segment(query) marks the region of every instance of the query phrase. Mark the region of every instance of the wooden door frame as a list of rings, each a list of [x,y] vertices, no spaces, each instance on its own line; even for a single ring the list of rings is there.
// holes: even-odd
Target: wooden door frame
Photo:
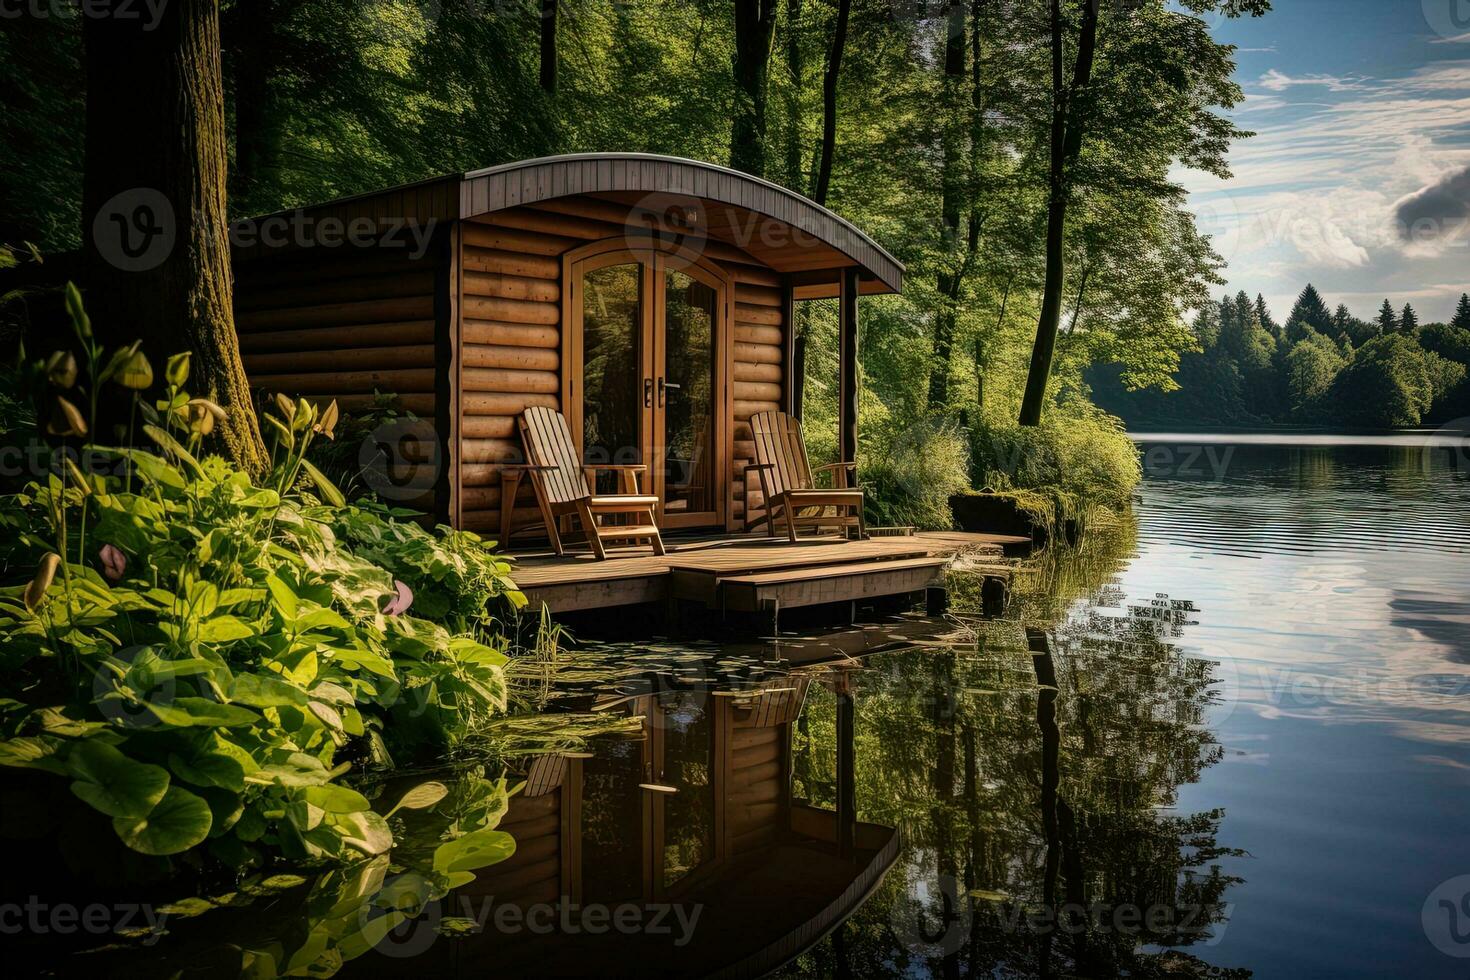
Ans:
[[[644,872],[646,885],[645,896],[650,902],[676,899],[707,881],[724,867],[728,860],[728,839],[725,810],[727,763],[731,745],[724,699],[706,690],[704,709],[710,720],[710,787],[714,803],[710,841],[711,853],[706,861],[672,886],[663,885],[666,802],[662,794],[645,791],[644,811],[645,819],[644,837],[647,849]],[[696,693],[692,691],[666,691],[649,695],[644,712],[646,733],[645,744],[646,771],[653,782],[662,782],[666,745],[666,726],[654,722],[665,710],[659,702],[660,695]]]
[[[583,313],[581,279],[586,272],[613,265],[639,263],[642,294],[640,298],[642,384],[660,377],[654,351],[662,352],[667,341],[659,334],[665,323],[661,275],[670,268],[683,272],[717,290],[718,299],[712,341],[715,346],[713,392],[713,464],[711,468],[713,515],[707,522],[699,519],[667,522],[663,511],[662,474],[657,461],[646,458],[642,462],[648,466],[644,491],[659,496],[657,520],[661,526],[702,526],[726,528],[733,509],[733,329],[734,279],[716,263],[656,237],[620,236],[586,244],[562,256],[562,338],[565,354],[561,385],[561,404],[580,452],[583,444]],[[650,445],[639,448],[647,458],[647,450],[661,443],[663,417],[646,399],[642,424]]]

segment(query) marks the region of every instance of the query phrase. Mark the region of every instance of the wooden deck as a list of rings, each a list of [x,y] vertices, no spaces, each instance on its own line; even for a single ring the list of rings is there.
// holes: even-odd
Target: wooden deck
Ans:
[[[511,553],[516,562],[512,574],[535,608],[544,602],[553,613],[678,600],[724,611],[751,612],[875,598],[919,591],[942,581],[945,568],[958,554],[999,558],[1006,547],[1023,545],[1028,539],[1006,535],[959,532],[921,532],[910,536],[876,537],[857,542],[834,536],[809,537],[793,543],[781,538],[752,535],[670,541],[666,556],[652,556],[647,549],[612,549],[607,561],[598,561],[589,554]]]

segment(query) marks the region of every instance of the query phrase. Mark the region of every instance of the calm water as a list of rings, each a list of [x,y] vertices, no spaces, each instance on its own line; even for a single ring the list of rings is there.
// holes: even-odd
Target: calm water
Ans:
[[[124,960],[133,975],[229,975],[239,957],[228,942],[325,974],[699,976],[779,946],[792,931],[836,928],[780,971],[785,976],[1467,977],[1470,962],[1470,461],[1452,441],[1425,450],[1417,436],[1346,445],[1163,435],[1144,443],[1146,476],[1131,519],[1093,528],[1081,553],[1022,567],[1004,620],[979,621],[963,582],[949,622],[891,616],[846,633],[820,633],[740,646],[661,643],[600,648],[568,696],[642,725],[642,739],[601,740],[540,796],[514,803],[506,819],[521,853],[401,925],[370,951],[360,938],[415,880],[400,854],[373,879],[334,874],[179,924],[153,951]],[[551,903],[573,881],[578,904],[628,916],[626,930],[562,919],[545,933],[495,909]],[[838,851],[835,829],[843,771],[851,772],[858,824],[851,856]]]
[[[1469,878],[1470,840],[1470,466],[1454,445],[1423,451],[1416,436],[1377,445],[1278,444],[1166,435],[1144,443],[1147,477],[1138,498],[1136,551],[1082,590],[1051,639],[1058,684],[1059,800],[1072,815],[1048,836],[1045,780],[1037,773],[1046,727],[1032,708],[1050,692],[1013,698],[997,683],[994,713],[971,711],[962,693],[939,738],[975,736],[975,802],[945,773],[931,814],[911,814],[912,846],[889,888],[794,970],[915,975],[1068,974],[1216,975],[1214,969],[1243,969],[1258,977],[1466,977],[1470,970]],[[1046,917],[1016,920],[1014,910],[1070,900],[1092,911],[1092,924],[1059,929]],[[990,643],[979,673],[1010,671],[1016,686],[1036,682],[1014,646]],[[902,818],[905,800],[876,787],[871,810]],[[1153,908],[1166,929],[1129,926]],[[1209,671],[1207,697],[1191,664]],[[962,674],[976,668],[961,654],[954,665]]]

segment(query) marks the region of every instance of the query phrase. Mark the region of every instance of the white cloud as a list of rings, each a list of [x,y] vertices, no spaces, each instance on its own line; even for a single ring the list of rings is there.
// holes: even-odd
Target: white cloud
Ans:
[[[1365,87],[1364,80],[1355,78],[1345,78],[1322,74],[1315,74],[1293,77],[1273,68],[1269,70],[1260,77],[1258,84],[1267,91],[1282,92],[1292,87],[1305,86],[1323,86],[1333,92],[1339,92],[1360,90]]]
[[[1470,226],[1428,244],[1399,236],[1396,204],[1470,166],[1470,60],[1437,62],[1397,79],[1376,79],[1309,76],[1294,78],[1278,71],[1268,72],[1259,84],[1248,83],[1241,124],[1259,135],[1234,145],[1229,158],[1234,177],[1225,183],[1204,173],[1176,172],[1226,262],[1230,288],[1283,296],[1295,293],[1308,278],[1340,297],[1377,295],[1373,308],[1386,296],[1415,297],[1427,284],[1464,282],[1470,262]],[[1463,286],[1453,293],[1433,287],[1424,319],[1446,318]],[[1297,101],[1298,94],[1329,101]]]

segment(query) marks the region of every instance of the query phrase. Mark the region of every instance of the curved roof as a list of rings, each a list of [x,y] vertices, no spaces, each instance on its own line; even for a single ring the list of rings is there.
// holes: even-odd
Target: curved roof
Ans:
[[[854,263],[895,293],[901,289],[904,265],[851,223],[826,208],[777,184],[722,166],[676,157],[639,153],[591,153],[554,156],[505,164],[464,174],[460,186],[459,217],[467,218],[573,195],[601,196],[637,205],[656,195],[687,197],[728,207],[708,208],[709,235],[739,246],[779,270],[784,265],[809,271]],[[800,234],[776,243],[762,230],[731,216],[731,209],[756,214],[796,230]],[[851,262],[823,260],[830,248]],[[794,258],[801,251],[808,256]]]

